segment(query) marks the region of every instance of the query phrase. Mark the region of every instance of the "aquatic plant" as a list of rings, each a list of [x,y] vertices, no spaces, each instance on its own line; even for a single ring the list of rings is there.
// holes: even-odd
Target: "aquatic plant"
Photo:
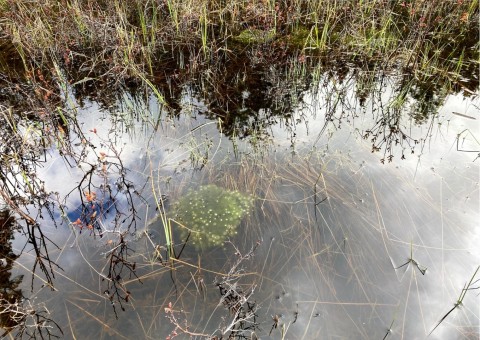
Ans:
[[[236,234],[238,226],[242,220],[251,210],[253,203],[253,197],[236,191],[230,191],[212,184],[199,187],[197,190],[191,190],[176,203],[174,207],[175,220],[183,226],[181,234],[185,240],[190,232],[190,240],[197,249],[204,249],[220,245],[228,238]]]

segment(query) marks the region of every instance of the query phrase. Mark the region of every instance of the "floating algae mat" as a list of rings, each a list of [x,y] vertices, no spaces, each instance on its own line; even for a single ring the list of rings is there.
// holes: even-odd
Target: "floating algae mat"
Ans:
[[[183,227],[181,232],[182,238],[186,239],[189,233],[191,242],[197,249],[205,249],[216,246],[222,245],[225,240],[237,233],[237,228],[241,221],[250,211],[253,205],[253,199],[250,195],[243,194],[237,191],[230,191],[214,185],[205,185],[195,190],[191,190],[176,203],[174,207],[175,220],[179,222]]]

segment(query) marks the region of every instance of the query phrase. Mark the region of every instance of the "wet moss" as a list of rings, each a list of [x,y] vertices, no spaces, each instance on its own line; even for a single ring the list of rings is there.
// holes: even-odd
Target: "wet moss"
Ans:
[[[233,38],[236,41],[243,44],[259,44],[269,42],[273,40],[276,36],[274,29],[266,31],[252,28],[249,28],[244,30],[239,34]]]
[[[299,26],[291,32],[286,38],[287,43],[292,47],[297,48],[304,48],[307,44],[308,46],[308,42],[310,35],[310,31],[307,27],[303,26]]]

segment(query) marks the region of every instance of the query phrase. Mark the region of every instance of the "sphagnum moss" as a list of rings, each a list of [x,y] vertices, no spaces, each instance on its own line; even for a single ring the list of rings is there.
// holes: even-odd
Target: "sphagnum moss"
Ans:
[[[187,228],[182,229],[181,235],[185,239],[190,231],[190,239],[193,245],[198,249],[205,249],[223,244],[226,239],[236,234],[238,226],[242,220],[250,211],[253,205],[253,198],[237,191],[229,191],[214,185],[205,185],[196,190],[191,190],[176,203],[174,207],[175,219]]]

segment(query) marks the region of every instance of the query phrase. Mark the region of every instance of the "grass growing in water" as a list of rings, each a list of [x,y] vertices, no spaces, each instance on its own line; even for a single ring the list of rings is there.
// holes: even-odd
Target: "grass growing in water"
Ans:
[[[55,63],[66,69],[70,84],[88,77],[99,83],[109,81],[111,85],[119,86],[134,82],[147,83],[151,88],[162,76],[164,68],[174,60],[180,68],[191,72],[205,64],[222,63],[254,41],[253,51],[263,62],[270,63],[281,55],[299,55],[322,63],[355,64],[363,67],[375,65],[381,70],[396,69],[433,81],[438,77],[449,79],[453,86],[473,80],[471,74],[478,66],[478,0],[433,2],[424,0],[403,2],[376,0],[361,1],[293,0],[278,2],[250,2],[238,1],[220,2],[204,0],[170,0],[162,2],[147,0],[101,2],[93,1],[46,1],[32,5],[27,1],[4,2],[2,6],[3,18],[0,23],[4,56],[1,65],[6,65],[5,60],[20,60],[24,70],[23,74],[15,74],[4,67],[2,71],[9,75],[13,81],[36,78],[35,72],[40,68],[48,79]]]
[[[444,322],[447,317],[454,311],[462,306],[463,302],[468,291],[472,290],[476,290],[480,288],[478,287],[473,287],[472,288],[473,284],[478,283],[480,279],[475,280],[476,276],[480,269],[480,265],[475,271],[471,278],[469,282],[465,284],[461,292],[459,297],[452,308],[445,314],[443,316],[434,327],[429,334],[430,335],[439,327],[442,322]]]

